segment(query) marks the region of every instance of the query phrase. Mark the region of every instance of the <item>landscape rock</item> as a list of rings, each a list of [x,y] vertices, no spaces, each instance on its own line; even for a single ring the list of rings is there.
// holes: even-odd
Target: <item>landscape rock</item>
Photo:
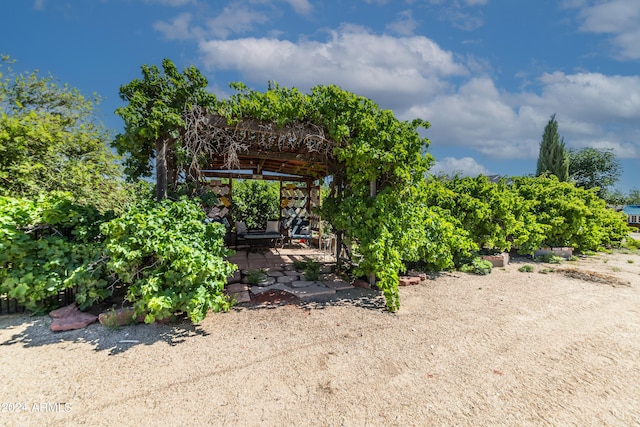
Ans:
[[[290,285],[294,288],[307,287],[315,284],[316,286],[317,284],[318,283],[314,281],[302,280],[297,280],[290,283]]]
[[[99,316],[97,316],[79,311],[66,317],[54,318],[54,319],[50,326],[50,330],[55,332],[79,329],[83,328],[97,321]]]
[[[70,305],[54,310],[49,313],[50,317],[55,318],[64,318],[79,313],[80,311],[77,307],[75,303],[70,304]]]
[[[421,278],[417,276],[400,276],[399,281],[399,286],[402,286],[417,285],[421,282]]]
[[[120,309],[111,310],[102,313],[97,317],[101,325],[109,327],[116,327],[130,325],[136,323],[140,323],[144,321],[144,315],[135,316],[134,308],[130,307],[118,308]]]
[[[238,270],[236,270],[232,276],[231,276],[227,279],[227,283],[232,284],[241,282],[242,278],[242,275],[240,271]]]

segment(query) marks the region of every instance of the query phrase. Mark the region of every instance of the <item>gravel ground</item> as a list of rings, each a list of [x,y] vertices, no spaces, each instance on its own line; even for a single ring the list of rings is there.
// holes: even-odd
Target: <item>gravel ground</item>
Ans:
[[[211,314],[201,324],[141,325],[110,329],[95,323],[84,330],[55,333],[49,332],[50,317],[0,316],[0,425],[123,425],[340,426],[513,425],[640,426],[640,255],[616,252],[558,265],[534,264],[534,273],[517,272],[524,260],[517,260],[485,277],[449,272],[415,286],[401,288],[401,309],[395,315],[385,311],[383,300],[376,291],[360,289],[339,292],[335,298],[315,302],[249,305],[221,314]]]

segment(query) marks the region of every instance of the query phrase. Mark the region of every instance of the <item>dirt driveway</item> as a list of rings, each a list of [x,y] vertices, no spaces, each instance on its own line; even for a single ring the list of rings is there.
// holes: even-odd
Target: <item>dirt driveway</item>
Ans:
[[[482,277],[460,273],[446,274],[417,286],[401,288],[401,310],[394,315],[384,311],[384,303],[375,292],[358,289],[341,292],[331,300],[314,303],[239,307],[226,314],[210,315],[201,325],[140,325],[111,330],[96,323],[83,330],[52,334],[48,329],[49,317],[0,316],[0,425],[111,425],[350,426],[513,425],[640,426],[640,255],[617,253],[554,266],[534,263],[535,272],[519,273],[520,261]],[[550,272],[551,267],[568,271]]]

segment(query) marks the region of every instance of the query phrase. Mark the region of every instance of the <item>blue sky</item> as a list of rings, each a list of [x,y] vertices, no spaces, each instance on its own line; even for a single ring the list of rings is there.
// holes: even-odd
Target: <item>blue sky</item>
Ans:
[[[640,0],[358,0],[348,1],[276,0],[207,1],[201,0],[25,0],[3,3],[3,24],[0,28],[0,52],[17,60],[16,71],[40,70],[89,94],[97,93],[104,99],[99,110],[104,123],[116,133],[122,130],[122,121],[112,112],[122,104],[117,93],[120,86],[140,76],[141,64],[160,65],[163,58],[170,58],[180,69],[193,64],[208,77],[211,91],[224,98],[230,94],[228,82],[243,81],[250,87],[262,91],[269,80],[307,92],[314,85],[333,84],[370,98],[402,119],[424,118],[433,125],[423,133],[432,141],[429,150],[437,160],[435,171],[513,175],[534,173],[543,128],[555,112],[561,134],[569,148],[593,147],[613,149],[625,169],[617,187],[625,192],[640,185]]]

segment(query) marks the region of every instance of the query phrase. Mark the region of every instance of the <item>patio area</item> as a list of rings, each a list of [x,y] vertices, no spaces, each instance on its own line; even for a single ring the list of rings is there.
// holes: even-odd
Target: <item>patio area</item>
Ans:
[[[239,267],[236,274],[228,280],[226,288],[227,293],[235,297],[237,303],[263,302],[269,300],[269,296],[275,299],[282,299],[283,296],[301,300],[311,300],[315,298],[331,296],[342,290],[355,288],[334,273],[335,257],[329,252],[301,244],[290,248],[249,247],[237,250],[228,260]],[[320,263],[320,274],[317,280],[307,280],[303,271],[293,265],[309,261],[315,261]],[[259,271],[263,272],[263,279],[257,284],[250,284],[249,276]]]

